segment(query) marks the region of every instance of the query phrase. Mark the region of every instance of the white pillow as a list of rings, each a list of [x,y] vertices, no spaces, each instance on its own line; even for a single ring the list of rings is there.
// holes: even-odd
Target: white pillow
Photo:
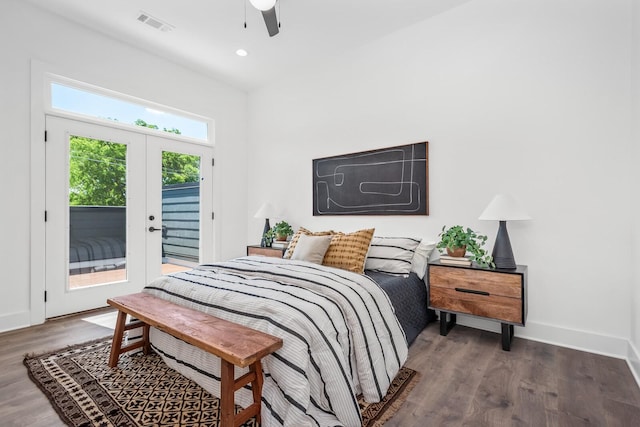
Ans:
[[[411,271],[417,274],[420,279],[423,279],[425,274],[430,255],[435,248],[437,243],[433,241],[427,241],[426,239],[422,239],[419,245],[415,250],[414,256],[412,260]]]
[[[312,236],[304,234],[301,234],[298,239],[295,250],[291,256],[291,260],[302,260],[318,264],[322,264],[324,256],[328,249],[332,239],[333,235],[319,236]]]
[[[377,271],[390,274],[403,275],[408,275],[412,270],[412,262],[415,256],[415,252],[420,243],[420,239],[401,237],[387,237],[373,236],[365,264],[365,269]]]

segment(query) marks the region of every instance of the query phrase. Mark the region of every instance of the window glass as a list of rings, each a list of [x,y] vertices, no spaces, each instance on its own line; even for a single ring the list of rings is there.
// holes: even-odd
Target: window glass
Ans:
[[[51,87],[51,104],[53,108],[87,116],[146,127],[205,141],[208,141],[208,126],[206,121],[195,119],[128,101],[52,82]]]
[[[123,144],[70,135],[69,144],[69,288],[73,289],[123,281],[127,280],[127,208],[126,204],[127,182],[127,145]]]

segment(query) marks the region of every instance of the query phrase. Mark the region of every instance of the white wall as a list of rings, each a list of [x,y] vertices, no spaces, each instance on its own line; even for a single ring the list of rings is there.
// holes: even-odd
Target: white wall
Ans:
[[[634,249],[632,266],[634,265],[632,287],[632,294],[630,299],[631,307],[631,344],[628,357],[637,380],[640,384],[640,220],[640,192],[638,192],[638,185],[640,181],[640,138],[640,0],[633,0],[632,71],[632,133],[633,155],[633,189],[632,193],[633,209],[633,245]]]
[[[508,225],[517,262],[529,265],[529,313],[527,327],[515,332],[519,335],[608,354],[625,355],[630,334],[631,254],[631,193],[630,86],[631,4],[629,0],[597,1],[545,0],[477,0],[377,41],[304,76],[289,77],[249,95],[249,238],[258,241],[262,223],[251,216],[265,198],[283,207],[287,221],[313,229],[335,228],[347,231],[374,225],[380,235],[425,235],[435,238],[442,225],[464,224],[489,235],[491,248],[498,224],[476,220],[493,195],[501,191],[515,195],[534,220]],[[430,215],[426,217],[312,217],[311,160],[315,158],[415,142],[430,141]]]
[[[225,225],[217,235],[217,258],[224,259],[244,254],[246,235],[246,222],[236,212],[246,212],[246,167],[244,162],[236,160],[246,158],[246,118],[247,99],[245,93],[188,70],[178,65],[126,45],[17,0],[3,0],[0,5],[0,52],[2,56],[0,71],[0,123],[2,128],[0,164],[1,235],[0,240],[0,270],[2,274],[0,289],[0,331],[28,325],[30,316],[30,207],[30,62],[36,60],[49,64],[56,70],[61,70],[69,77],[109,89],[213,118],[216,126],[216,168],[214,173],[219,186],[217,220]],[[37,264],[43,260],[33,259]],[[220,185],[224,176],[224,185]]]

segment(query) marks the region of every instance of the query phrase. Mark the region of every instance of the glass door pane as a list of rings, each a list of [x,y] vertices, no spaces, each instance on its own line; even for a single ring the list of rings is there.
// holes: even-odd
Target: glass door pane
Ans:
[[[69,140],[69,288],[73,289],[123,281],[127,279],[126,249],[127,245],[127,205],[127,145],[72,135]]]
[[[200,263],[200,214],[201,210],[200,197],[200,185],[201,177],[200,170],[201,160],[200,156],[169,151],[162,151],[162,275],[189,269]]]

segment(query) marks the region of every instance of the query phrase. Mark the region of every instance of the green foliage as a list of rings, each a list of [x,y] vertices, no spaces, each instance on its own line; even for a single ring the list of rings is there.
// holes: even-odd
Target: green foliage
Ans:
[[[276,236],[279,237],[286,237],[293,234],[294,232],[291,226],[285,221],[280,221],[274,225],[272,229]]]
[[[452,250],[466,246],[466,250],[470,255],[470,259],[479,265],[485,267],[495,267],[492,256],[487,253],[485,249],[481,248],[486,244],[487,236],[478,234],[471,229],[457,225],[446,229],[446,226],[443,227],[439,235],[440,239],[436,246],[442,254],[448,248]]]
[[[149,128],[153,129],[157,129],[160,130],[158,126],[154,124],[150,124],[145,121],[141,119],[137,119],[134,123],[135,125]],[[166,128],[161,129],[165,132],[167,132],[177,134],[181,134],[180,130],[174,128],[168,129]]]
[[[73,206],[83,205],[88,206],[126,206],[127,164],[127,145],[76,136],[70,136],[69,190],[69,203]],[[162,157],[162,184],[197,183],[200,179],[200,157],[191,155],[165,151]],[[157,125],[149,124],[139,119],[134,124],[154,129],[158,129]],[[180,130],[174,129],[168,130],[164,131],[180,134]]]
[[[275,232],[273,227],[263,234],[263,238],[267,246],[271,246],[272,243],[275,237]]]
[[[73,206],[83,205],[96,206],[126,206],[126,145],[81,137],[71,136],[70,142],[69,189],[69,204]]]
[[[195,156],[170,152],[163,152],[162,167],[162,181],[163,185],[172,184],[198,182],[200,177],[200,158]],[[134,123],[135,125],[154,129],[160,129],[157,125],[148,123],[141,119],[137,119]],[[174,128],[168,129],[163,127],[163,131],[176,134],[182,134],[179,130]]]
[[[162,158],[162,185],[182,183],[195,183],[199,182],[200,176],[200,157],[198,156],[165,151]]]

